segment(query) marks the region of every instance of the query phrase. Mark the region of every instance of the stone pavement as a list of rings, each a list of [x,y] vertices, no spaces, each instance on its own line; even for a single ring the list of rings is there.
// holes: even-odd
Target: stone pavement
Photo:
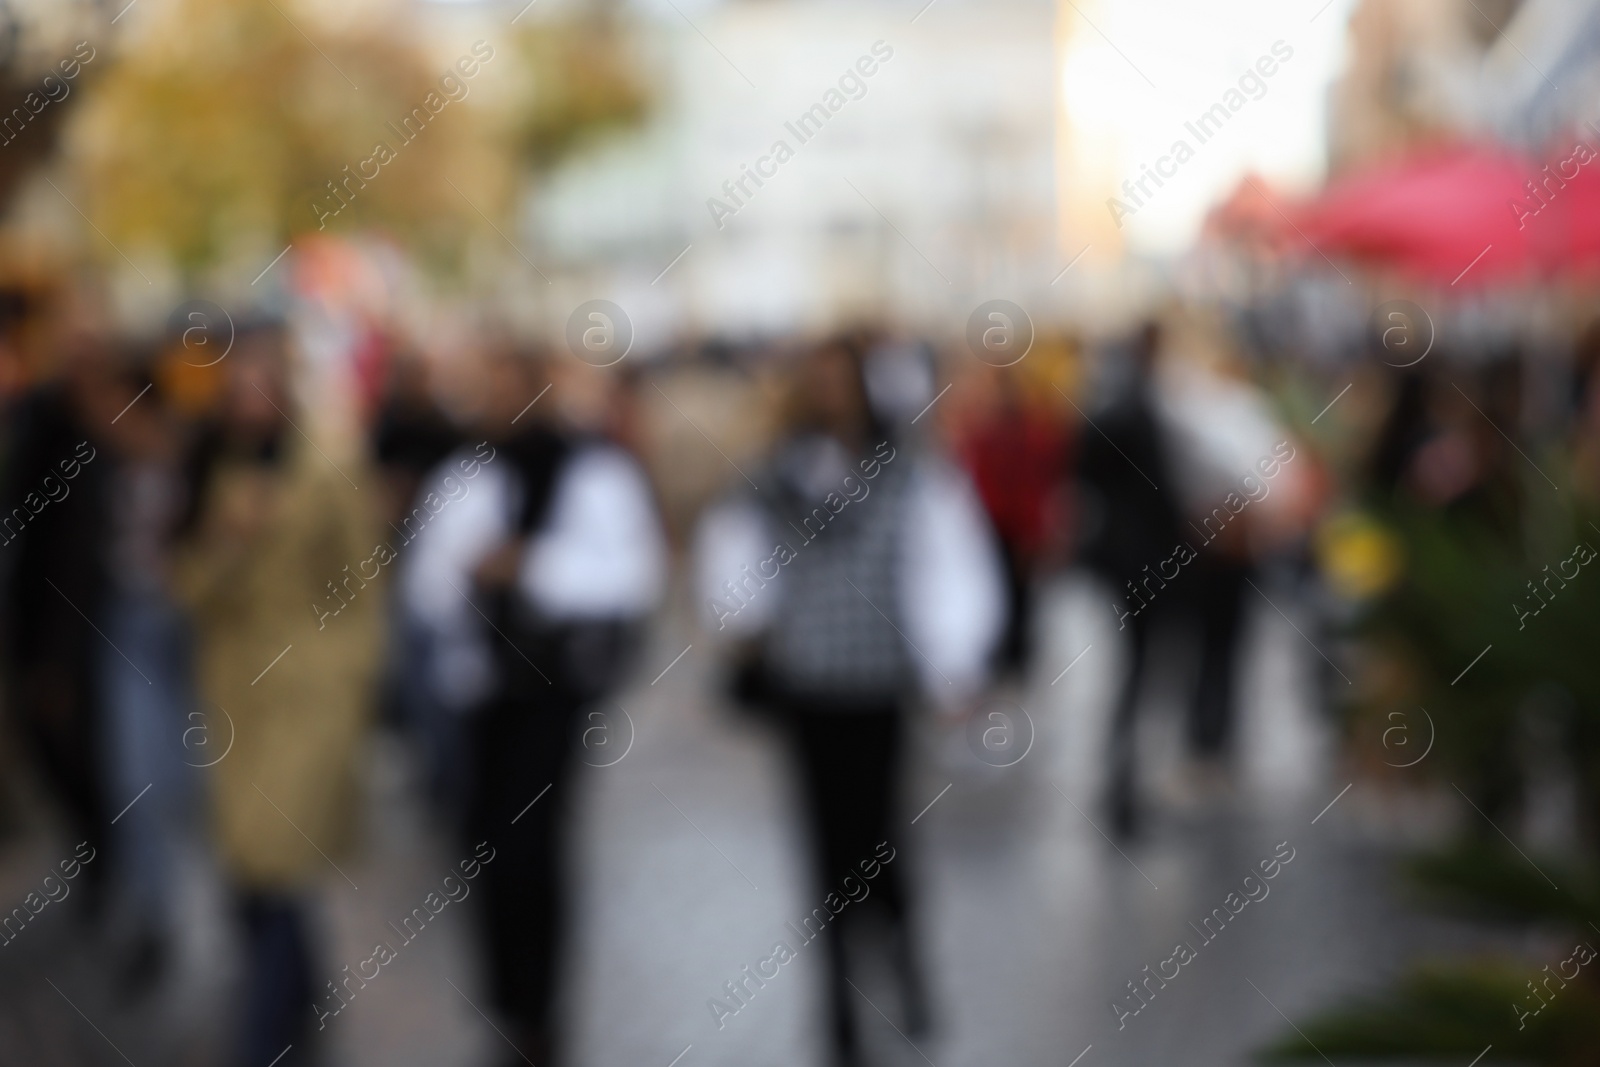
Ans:
[[[1121,654],[1109,617],[1079,581],[1056,584],[1045,597],[1037,679],[1014,697],[1033,723],[1033,744],[1012,767],[989,767],[971,756],[962,734],[923,724],[903,817],[918,820],[899,862],[911,865],[936,1009],[936,1034],[914,1046],[894,1029],[895,1001],[884,975],[861,975],[861,1020],[876,1062],[891,1065],[1050,1067],[1153,1064],[1236,1065],[1289,1030],[1287,1022],[1348,995],[1374,989],[1416,955],[1485,943],[1488,933],[1405,909],[1391,872],[1399,814],[1360,786],[1311,824],[1343,787],[1317,697],[1322,661],[1306,639],[1263,603],[1252,618],[1239,787],[1230,795],[1199,799],[1180,790],[1172,685],[1158,686],[1142,735],[1157,812],[1147,838],[1119,850],[1100,833],[1096,792],[1107,710]],[[812,908],[789,773],[775,736],[762,724],[737,718],[716,700],[712,653],[704,637],[671,625],[661,627],[611,720],[607,766],[585,769],[575,792],[578,910],[566,1013],[581,1067],[818,1064],[821,958],[806,948],[720,1029],[706,1003]],[[174,981],[138,1000],[120,994],[105,954],[64,901],[0,953],[0,1064],[219,1064],[227,1033],[229,935],[214,878],[198,853],[184,882],[184,941]],[[329,1025],[328,1062],[353,1067],[479,1067],[511,1054],[487,1016],[464,904],[450,906]],[[386,734],[375,740],[367,845],[346,869],[358,890],[330,870],[319,907],[326,977],[357,961],[462,858],[425,809],[404,746]],[[1194,928],[1284,842],[1294,855],[1259,899],[1207,943]],[[0,891],[19,900],[60,845],[38,833],[0,855]],[[1120,1019],[1111,1006],[1184,940],[1197,954],[1136,1014]],[[692,641],[695,646],[654,684],[649,682]]]

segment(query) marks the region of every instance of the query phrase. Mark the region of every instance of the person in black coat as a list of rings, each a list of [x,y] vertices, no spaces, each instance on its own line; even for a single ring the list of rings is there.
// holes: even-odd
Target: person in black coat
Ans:
[[[1140,685],[1147,668],[1152,627],[1157,618],[1168,616],[1175,605],[1162,597],[1142,597],[1140,583],[1152,568],[1171,555],[1180,535],[1181,518],[1165,443],[1153,401],[1150,381],[1161,338],[1159,327],[1152,321],[1110,355],[1119,361],[1108,399],[1092,416],[1092,424],[1083,435],[1079,473],[1085,528],[1080,558],[1113,588],[1112,609],[1128,639],[1128,664],[1112,721],[1106,803],[1116,832],[1125,838],[1136,831],[1138,819],[1135,765],[1135,726]]]
[[[95,621],[102,619],[109,585],[108,553],[110,462],[101,458],[105,431],[140,388],[114,367],[109,350],[86,339],[69,351],[62,376],[24,393],[13,410],[0,498],[0,650],[5,662],[6,705],[13,726],[45,782],[61,803],[72,837],[100,847],[107,841],[112,811],[130,798],[107,797],[105,787],[102,700],[95,667],[104,646]],[[96,896],[110,864],[103,862],[86,867],[91,896]]]

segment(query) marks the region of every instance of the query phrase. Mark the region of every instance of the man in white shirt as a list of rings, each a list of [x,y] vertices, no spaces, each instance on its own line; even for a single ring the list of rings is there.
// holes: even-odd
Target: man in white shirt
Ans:
[[[442,703],[472,717],[472,792],[467,819],[468,843],[487,841],[496,858],[482,867],[484,943],[496,1005],[519,1029],[513,1044],[542,1067],[554,1059],[557,1034],[553,1009],[566,907],[561,841],[575,732],[583,712],[611,689],[631,655],[642,621],[660,599],[665,579],[665,550],[649,484],[634,457],[609,442],[573,432],[541,416],[556,406],[524,407],[545,385],[538,363],[504,354],[492,362],[484,444],[450,457],[429,480],[471,477],[466,490],[447,497],[415,540],[401,586],[409,611],[427,634],[429,682]]]

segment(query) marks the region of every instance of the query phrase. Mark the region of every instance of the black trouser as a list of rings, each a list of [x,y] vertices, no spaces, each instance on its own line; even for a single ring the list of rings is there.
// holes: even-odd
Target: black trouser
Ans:
[[[74,844],[85,839],[97,850],[97,862],[86,865],[82,889],[91,902],[84,907],[92,913],[98,909],[119,842],[113,837],[107,801],[103,735],[104,711],[92,656],[79,650],[62,656],[14,666],[15,680],[6,693],[23,739],[42,776],[60,803]]]
[[[1189,590],[1194,618],[1199,628],[1200,672],[1190,709],[1188,736],[1192,751],[1205,758],[1224,755],[1231,744],[1236,716],[1234,711],[1238,653],[1244,615],[1244,591],[1250,571],[1249,564],[1220,556],[1202,557],[1195,562]]]
[[[1109,752],[1110,768],[1108,793],[1122,829],[1128,829],[1135,792],[1136,736],[1138,704],[1150,649],[1151,633],[1156,620],[1155,605],[1151,603],[1137,614],[1128,613],[1123,619],[1128,645],[1128,660],[1111,723]]]
[[[903,833],[896,816],[901,767],[903,714],[896,701],[887,701],[845,711],[832,701],[793,701],[787,710],[798,763],[811,838],[817,907],[829,891],[845,896],[841,883],[848,874],[864,882],[861,862],[872,861],[881,842],[897,850],[894,861],[882,865],[865,899],[846,905],[822,937],[829,971],[828,1018],[836,1052],[848,1058],[856,1045],[851,1002],[858,998],[848,983],[847,948],[857,950],[863,917],[875,911],[887,920],[897,969],[902,982],[907,1029],[920,1030],[926,1026],[926,1002],[910,930]]]
[[[1197,559],[1183,575],[1184,621],[1198,630],[1199,675],[1188,706],[1187,734],[1192,752],[1205,758],[1225,755],[1232,741],[1238,652],[1244,614],[1243,594],[1250,571],[1248,564],[1217,557]],[[1152,631],[1167,616],[1172,603],[1155,600],[1138,613],[1122,617],[1128,642],[1128,662],[1110,728],[1110,799],[1114,807],[1133,803],[1136,755],[1136,726],[1141,683],[1147,674]]]
[[[304,900],[292,893],[245,890],[237,898],[237,911],[243,930],[245,964],[245,995],[240,1059],[241,1067],[266,1067],[277,1062],[277,1067],[306,1062],[309,1055],[307,1046],[317,1002],[342,1003],[324,990],[314,990]],[[295,1046],[295,1052],[284,1055],[290,1045]]]
[[[556,687],[536,683],[514,696],[504,696],[483,709],[475,726],[475,795],[468,821],[470,849],[485,840],[495,851],[492,860],[482,867],[480,913],[494,1003],[522,1028],[525,1038],[548,1049],[554,1040],[553,1009],[562,946],[560,934],[566,918],[565,807],[572,768],[572,733],[578,702]],[[539,1053],[523,1049],[545,1067]]]
[[[1007,613],[1004,632],[995,653],[996,665],[1024,677],[1032,659],[1033,637],[1031,629],[1034,597],[1031,567],[1025,557],[1014,546],[1001,542],[1001,547],[1008,592]]]

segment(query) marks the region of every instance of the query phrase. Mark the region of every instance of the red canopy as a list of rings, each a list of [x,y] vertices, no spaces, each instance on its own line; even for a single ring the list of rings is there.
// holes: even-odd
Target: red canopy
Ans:
[[[1298,237],[1303,253],[1390,267],[1422,280],[1464,287],[1531,280],[1553,274],[1600,269],[1600,158],[1586,144],[1579,153],[1576,142],[1537,162],[1494,146],[1455,146],[1378,167],[1336,181],[1311,202],[1284,211],[1285,238]],[[1537,198],[1526,186],[1530,180],[1540,189]]]

